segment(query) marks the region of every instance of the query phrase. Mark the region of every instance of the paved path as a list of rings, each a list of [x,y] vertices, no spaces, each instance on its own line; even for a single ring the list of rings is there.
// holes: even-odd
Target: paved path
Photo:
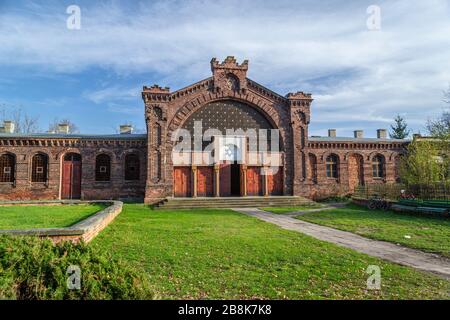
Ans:
[[[281,214],[275,214],[254,208],[234,208],[235,211],[256,217],[261,220],[275,224],[285,229],[300,232],[318,239],[326,241],[386,260],[403,265],[434,273],[450,280],[450,260],[441,256],[412,249],[386,242],[369,239],[352,233],[331,228],[299,220],[292,217]]]

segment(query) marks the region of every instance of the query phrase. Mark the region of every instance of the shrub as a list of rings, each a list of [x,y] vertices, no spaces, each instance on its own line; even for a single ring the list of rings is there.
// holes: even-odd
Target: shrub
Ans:
[[[32,237],[22,237],[0,236],[0,299],[138,299],[151,298],[148,288],[148,280],[122,261],[115,260],[108,254],[83,243],[77,244],[66,242],[55,245],[49,240]],[[77,265],[81,271],[81,289],[69,289],[67,285],[68,274],[67,270],[70,265]]]

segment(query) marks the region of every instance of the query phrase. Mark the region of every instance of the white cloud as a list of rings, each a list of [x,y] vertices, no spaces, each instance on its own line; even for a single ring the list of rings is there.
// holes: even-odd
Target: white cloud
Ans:
[[[37,5],[31,6],[30,13],[5,11],[0,13],[0,65],[15,66],[33,66],[52,72],[77,73],[92,67],[108,68],[125,75],[154,72],[161,76],[162,82],[175,88],[209,75],[208,62],[212,56],[224,57],[231,54],[241,59],[250,58],[250,77],[284,94],[288,91],[302,90],[311,91],[316,99],[313,105],[313,131],[322,130],[326,122],[366,122],[367,127],[386,124],[397,113],[405,114],[408,121],[417,127],[429,115],[434,116],[442,110],[442,91],[450,81],[450,49],[448,36],[450,32],[450,9],[447,0],[414,1],[401,0],[397,1],[379,1],[382,17],[380,31],[368,31],[366,27],[366,9],[370,1],[347,2],[327,1],[279,1],[259,3],[252,1],[177,1],[143,2],[131,9],[115,1],[82,5],[82,30],[72,31],[65,28],[65,7],[55,4],[51,6]],[[115,86],[83,94],[95,103],[118,102],[131,100],[138,96],[141,88],[125,88]]]
[[[142,87],[128,87],[116,86],[108,87],[94,91],[87,91],[83,93],[83,97],[97,104],[98,104],[110,101],[129,101],[134,100],[140,96],[140,92],[142,89]]]

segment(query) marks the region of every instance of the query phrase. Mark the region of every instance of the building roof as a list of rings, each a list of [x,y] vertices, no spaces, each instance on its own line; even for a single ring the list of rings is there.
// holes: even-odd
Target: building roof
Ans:
[[[349,142],[370,143],[408,143],[412,140],[406,139],[390,139],[368,138],[364,138],[342,137],[323,137],[313,136],[308,138],[309,141],[314,142]]]
[[[33,138],[38,139],[88,139],[111,140],[125,140],[146,139],[148,135],[144,134],[112,134],[108,135],[96,134],[78,134],[42,133],[23,134],[21,133],[0,133],[0,139],[20,139],[24,138],[33,139]]]

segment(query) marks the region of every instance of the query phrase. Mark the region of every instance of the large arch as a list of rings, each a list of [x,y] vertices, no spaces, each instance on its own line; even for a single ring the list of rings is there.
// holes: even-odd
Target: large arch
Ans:
[[[287,119],[287,114],[281,114],[283,111],[276,108],[268,101],[266,101],[257,96],[252,94],[250,92],[245,96],[240,94],[232,96],[226,96],[219,93],[204,95],[206,94],[188,101],[182,107],[178,109],[174,116],[169,123],[167,127],[166,138],[166,143],[169,147],[173,147],[174,141],[171,140],[173,135],[176,130],[182,128],[187,119],[193,115],[198,110],[213,102],[228,101],[226,100],[239,102],[253,108],[262,114],[271,125],[273,129],[278,129],[280,133],[280,149],[285,150],[288,132],[287,133],[288,127],[283,125],[284,119]]]
[[[268,119],[263,113],[253,106],[249,104],[229,99],[222,100],[211,102],[196,110],[188,117],[184,121],[181,125],[181,128],[189,131],[192,137],[195,131],[194,128],[196,121],[202,121],[202,134],[209,129],[215,129],[223,135],[227,134],[227,130],[235,131],[239,134],[242,133],[251,134],[250,130],[255,130],[256,138],[259,130],[267,130],[268,148],[271,148],[270,142],[272,138],[270,130],[275,129],[273,122]],[[205,140],[204,144],[209,144]]]
[[[201,104],[186,104],[177,110],[168,127],[166,138],[166,152],[170,153],[180,139],[172,135],[178,134],[177,129],[183,129],[189,131],[192,140],[194,132],[194,122],[202,120],[202,134],[209,129],[216,129],[221,132],[216,135],[227,135],[227,139],[232,138],[227,130],[232,130],[231,136],[247,135],[248,139],[246,144],[249,149],[246,151],[271,152],[284,153],[284,142],[287,137],[286,131],[289,127],[284,125],[288,115],[280,116],[286,109],[278,110],[273,104],[267,105],[260,100],[250,100],[239,98],[235,96],[223,96],[215,98],[210,97]],[[261,174],[264,165],[260,163],[251,163],[245,160],[245,164],[241,164],[241,159],[248,158],[239,156],[233,161],[215,162],[214,166],[220,166],[219,174],[213,176],[216,188],[215,196],[236,196],[278,194],[282,194],[286,171],[282,164],[280,173],[273,177],[266,177]],[[187,169],[178,163],[173,168],[173,177],[174,195],[178,195],[177,190],[181,190],[183,185],[192,185],[190,192],[191,196],[195,196],[208,186],[202,186],[203,179],[195,179],[199,170],[194,164],[192,168],[191,181],[181,181],[181,171]],[[262,145],[258,135],[261,129],[267,130],[267,149],[261,149]],[[270,145],[274,138],[272,129],[279,130],[277,137],[278,145]],[[212,141],[204,141],[203,149]],[[254,140],[249,137],[255,134],[258,139]],[[276,186],[276,190],[270,190],[272,186]],[[186,172],[183,176],[189,176]]]

